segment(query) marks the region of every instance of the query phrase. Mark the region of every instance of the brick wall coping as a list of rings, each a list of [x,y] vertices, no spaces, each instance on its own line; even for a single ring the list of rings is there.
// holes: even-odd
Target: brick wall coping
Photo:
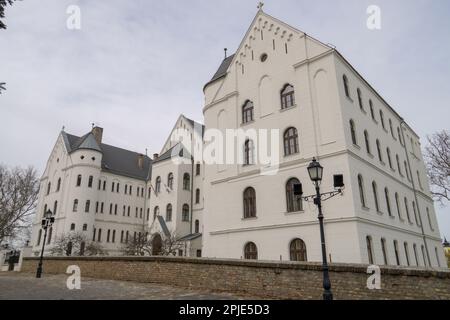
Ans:
[[[321,271],[322,264],[313,262],[294,262],[282,261],[278,262],[272,261],[229,259],[205,258],[171,257],[163,256],[148,256],[144,257],[126,256],[115,257],[107,256],[97,256],[93,257],[44,257],[44,260],[67,261],[82,261],[127,262],[148,262],[183,263],[214,265],[222,265],[242,267],[246,267],[284,269],[302,270]],[[438,269],[424,269],[409,267],[380,266],[381,274],[386,275],[433,277],[444,279],[450,279],[450,270]],[[369,265],[363,264],[354,264],[332,263],[328,265],[331,272],[341,272],[362,273],[367,274],[367,269]],[[39,260],[39,257],[25,257],[24,260]]]

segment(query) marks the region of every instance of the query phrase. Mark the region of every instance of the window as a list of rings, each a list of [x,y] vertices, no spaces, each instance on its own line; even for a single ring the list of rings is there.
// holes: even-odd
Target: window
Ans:
[[[419,226],[420,226],[419,219],[418,221],[417,211],[416,204],[413,200],[412,204],[414,216],[416,225]]]
[[[75,199],[73,205],[73,212],[77,212],[78,206],[78,199]]]
[[[252,242],[249,242],[245,245],[244,250],[244,255],[245,259],[250,260],[257,260],[258,258],[258,254],[256,245]]]
[[[101,204],[100,213],[102,213],[103,215],[104,211],[104,203],[102,202]]]
[[[112,235],[112,243],[115,243],[115,240],[116,230],[113,230]]]
[[[82,176],[80,175],[77,176],[77,181],[76,185],[77,187],[81,186],[82,178]]]
[[[73,243],[72,242],[68,242],[67,246],[66,247],[66,256],[71,256],[73,247]]]
[[[348,79],[346,75],[343,75],[343,82],[345,94],[347,97],[351,99],[350,94]]]
[[[72,231],[76,230],[75,229],[75,225],[76,224],[72,223],[70,229]]]
[[[101,188],[101,181],[99,178],[98,183],[98,190],[102,189]]]
[[[295,239],[291,241],[290,246],[290,260],[293,261],[307,261],[307,253],[306,246],[304,241],[300,239]]]
[[[350,125],[350,129],[352,142],[354,145],[357,145],[357,140],[355,124],[353,120],[350,120],[349,125]]]
[[[92,241],[95,242],[96,238],[96,228],[94,228],[93,231],[93,236]]]
[[[357,91],[358,99],[359,106],[362,111],[364,111],[364,108],[363,103],[361,90],[358,87]]]
[[[249,122],[253,121],[253,111],[254,109],[253,102],[247,100],[242,108],[242,118],[243,124],[249,123]]]
[[[128,190],[128,185],[126,184],[124,189],[124,193],[127,194]]]
[[[106,241],[109,242],[110,242],[110,235],[111,231],[109,228],[107,231],[107,237]]]
[[[392,138],[396,139],[395,138],[395,137],[393,129],[392,121],[393,120],[389,119],[389,123],[390,131]]]
[[[155,220],[158,215],[159,217],[159,206],[156,206],[154,209],[154,217],[153,217]]]
[[[130,214],[131,208],[129,205],[127,208],[127,216],[130,217]]]
[[[286,109],[295,106],[295,101],[294,88],[292,85],[288,84],[286,85],[285,85],[281,92],[281,108],[284,109]]]
[[[408,266],[410,266],[409,254],[408,243],[406,242],[404,242],[404,248],[405,254],[407,265]]]
[[[114,214],[117,215],[118,207],[117,203],[116,205],[115,203],[114,210]]]
[[[422,182],[421,181],[419,171],[415,172],[417,173],[417,177],[420,189],[423,190]]]
[[[388,147],[386,151],[387,151],[388,162],[391,169],[393,170],[392,160],[391,157],[391,153],[389,148]]]
[[[371,116],[374,121],[376,121],[375,114],[375,113],[372,100],[369,100],[369,104]]]
[[[112,182],[111,188],[111,192],[114,192],[115,188],[115,182]]]
[[[424,245],[421,246],[421,247],[423,262],[424,260],[424,265],[426,268],[427,264],[427,258]]]
[[[169,173],[168,178],[168,188],[172,190],[173,190],[173,184],[174,178],[173,173]]]
[[[435,254],[438,266],[439,267],[441,267],[439,256],[438,252],[438,248],[436,246],[435,249]]]
[[[409,210],[408,201],[406,197],[404,197],[404,201],[405,209],[407,217],[408,222],[411,223],[412,223]]]
[[[57,213],[58,202],[56,201],[54,202],[53,211],[53,215],[56,215]]]
[[[190,221],[189,216],[189,206],[188,204],[184,204],[182,208],[182,221],[184,222],[188,222]]]
[[[199,220],[195,220],[195,233],[200,233],[200,229],[198,228],[200,228],[199,224]]]
[[[401,213],[401,209],[400,204],[399,197],[398,193],[395,193],[395,199],[396,205],[398,216],[400,220],[403,220]]]
[[[124,232],[122,229],[120,239],[120,243],[124,243]]]
[[[363,179],[361,175],[358,175],[358,189],[359,187],[360,200],[362,207],[366,208],[367,207],[366,204],[364,189]]]
[[[190,175],[188,173],[184,173],[183,178],[183,189],[186,190],[190,190]]]
[[[97,200],[95,208],[95,213],[98,213],[99,211],[99,203]]]
[[[403,147],[403,143],[401,137],[401,132],[399,127],[397,127],[397,135],[400,143]]]
[[[149,187],[148,190],[148,199],[152,198],[151,197],[151,187]]]
[[[381,240],[381,244],[383,257],[384,265],[388,265],[388,260],[386,244],[386,241],[383,237]]]
[[[109,214],[112,215],[113,209],[113,205],[111,202],[109,210]]]
[[[102,229],[100,229],[102,228],[98,229],[98,237],[97,241],[100,242],[101,242],[102,234]]]
[[[417,266],[419,266],[419,262],[417,252],[417,245],[415,244],[413,245],[413,249],[415,260],[416,267]]]
[[[372,238],[369,236],[367,236],[366,239],[366,243],[368,256],[369,264],[374,264],[373,254],[372,247]]]
[[[123,210],[122,215],[125,216],[126,216],[126,207],[127,206],[123,205]]]
[[[382,110],[379,111],[379,112],[381,124],[382,124],[382,128],[386,130],[385,126],[384,117]]]
[[[47,211],[47,203],[46,205],[45,203],[44,208],[43,214],[45,214]]]
[[[198,204],[200,203],[200,189],[196,189],[195,201],[197,205]]]
[[[432,222],[430,213],[429,208],[426,208],[427,217],[429,224],[430,230],[433,231],[434,231],[433,225]]]
[[[92,188],[93,182],[93,176],[89,176],[88,185],[89,188]]]
[[[106,189],[106,181],[103,181],[103,191],[107,190]]]
[[[285,131],[284,136],[284,148],[285,156],[296,154],[299,152],[298,140],[298,132],[296,128],[292,127],[290,127]]]
[[[196,166],[196,175],[199,176],[201,172],[201,167],[200,163],[197,163]]]
[[[87,224],[83,224],[83,228],[82,229],[83,231],[87,231]]]
[[[159,175],[156,179],[155,188],[155,192],[156,194],[160,193],[161,187],[161,178]]]
[[[366,150],[368,154],[371,154],[370,145],[369,139],[369,135],[366,129],[364,132],[364,136],[365,140]]]
[[[51,226],[49,229],[47,241],[47,245],[51,243],[52,236],[53,230],[53,229]]]
[[[256,195],[255,191],[252,187],[248,187],[244,192],[244,199],[243,203],[244,207],[244,219],[248,218],[252,218],[256,217]]]
[[[291,178],[286,184],[286,194],[287,212],[298,212],[303,210],[302,203],[301,195],[295,195],[294,192],[294,186],[296,185],[300,185],[300,190],[301,188],[301,184],[299,180],[295,178]]]
[[[85,213],[89,213],[90,209],[90,200],[87,200],[85,204]]]
[[[397,168],[400,175],[403,176],[401,169],[400,162],[398,154],[396,156]]]
[[[55,191],[59,192],[61,187],[61,178],[59,178],[57,184],[57,190]]]
[[[254,163],[254,144],[252,140],[247,139],[244,144],[244,165],[248,166],[249,165],[253,165]]]
[[[47,194],[48,196],[51,190],[51,183],[49,182],[47,186]]]
[[[120,183],[117,183],[116,188],[116,192],[119,193],[120,189]]]
[[[147,207],[146,220],[149,221],[149,219],[150,209],[148,208]]]
[[[394,245],[394,249],[395,253],[396,261],[397,266],[400,266],[400,260],[398,248],[398,243],[395,239],[393,243]]]
[[[385,195],[386,205],[389,216],[392,216],[392,214],[390,202],[389,192],[388,188],[385,188]]]
[[[375,181],[373,181],[372,184],[373,195],[374,199],[375,207],[378,213],[379,212],[380,212],[379,202],[378,198],[378,194],[377,185]]]
[[[380,142],[377,138],[376,143],[378,157],[380,162],[384,162],[383,161],[381,150],[381,147]]]
[[[404,165],[405,171],[408,181],[412,180],[410,178],[410,177],[407,163],[408,162],[404,161]]]

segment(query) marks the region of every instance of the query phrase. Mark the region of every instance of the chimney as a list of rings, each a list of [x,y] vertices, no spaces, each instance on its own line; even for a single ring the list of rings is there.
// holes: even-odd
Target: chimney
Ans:
[[[153,156],[153,160],[157,159],[159,155],[158,153],[154,153]]]
[[[103,128],[96,126],[92,128],[92,132],[95,138],[95,139],[99,145],[102,143]]]
[[[140,154],[138,156],[138,167],[141,169],[145,168],[144,167],[144,155]]]

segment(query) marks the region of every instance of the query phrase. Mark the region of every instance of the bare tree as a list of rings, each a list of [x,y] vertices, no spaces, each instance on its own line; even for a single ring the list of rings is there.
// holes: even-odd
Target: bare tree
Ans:
[[[169,232],[169,234],[161,237],[158,232],[152,235],[144,235],[140,237],[133,238],[126,242],[123,246],[121,251],[124,255],[133,256],[149,256],[153,255],[168,256],[172,255],[174,256],[177,254],[178,250],[183,248],[185,242],[181,242],[177,236],[174,232]],[[158,237],[159,236],[161,240],[159,244],[154,243],[154,237]]]
[[[152,254],[152,245],[149,237],[144,235],[142,237],[142,234],[139,238],[139,236],[131,239],[125,242],[122,246],[121,251],[123,255],[130,256],[143,256],[147,255],[148,256]]]
[[[12,5],[14,1],[18,1],[16,0],[0,0],[0,29],[6,29],[7,27],[6,25],[1,19],[5,18],[5,9],[7,5]]]
[[[13,239],[20,235],[23,230],[29,228],[32,222],[32,216],[35,211],[39,190],[39,182],[35,168],[30,167],[26,169],[18,168],[10,169],[0,164],[0,245],[6,238]]]
[[[67,234],[63,234],[57,237],[49,251],[51,255],[56,256],[103,256],[107,254],[103,247],[99,243],[95,242],[89,241],[83,233],[77,232],[72,232]]]
[[[436,200],[442,203],[445,200],[450,201],[450,132],[444,130],[434,134],[430,137],[427,138],[428,142],[428,146],[426,148],[425,156],[427,164],[427,170],[431,185],[432,185],[432,193]]]
[[[178,250],[183,249],[184,245],[184,242],[179,241],[179,237],[174,232],[170,232],[170,234],[163,237],[162,242],[161,251],[160,255],[167,256],[173,255],[174,256],[177,254]]]

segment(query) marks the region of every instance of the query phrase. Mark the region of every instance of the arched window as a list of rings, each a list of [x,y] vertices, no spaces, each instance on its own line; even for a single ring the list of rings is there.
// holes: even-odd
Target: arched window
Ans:
[[[385,197],[386,205],[389,216],[392,216],[392,214],[390,202],[389,192],[388,188],[385,188]]]
[[[188,204],[184,204],[182,208],[182,221],[184,222],[188,222],[190,221],[189,217],[190,209],[189,211],[189,206]]]
[[[416,225],[419,226],[420,226],[419,220],[417,215],[417,211],[416,204],[414,201],[412,202],[413,212],[414,216]]]
[[[362,95],[361,91],[358,87],[357,91],[358,99],[359,106],[361,110],[364,110]]]
[[[196,220],[195,223],[195,233],[200,233],[200,229],[198,228],[200,228],[199,224],[199,220]]]
[[[397,240],[394,240],[393,245],[394,243],[394,249],[395,253],[396,261],[397,266],[400,266],[401,262],[400,261],[399,251],[398,248],[398,244]]]
[[[92,188],[93,184],[93,176],[89,176],[88,183],[88,187],[91,188]]]
[[[429,208],[426,208],[427,220],[428,218],[429,226],[431,231],[435,231],[434,230],[432,222],[430,213]]]
[[[400,167],[400,162],[398,154],[396,154],[396,156],[397,168],[400,175],[402,175],[401,166]]]
[[[73,205],[73,212],[77,212],[78,206],[78,199],[75,199]]]
[[[198,163],[196,165],[196,174],[198,177],[201,173],[201,165],[202,164]]]
[[[61,178],[59,178],[57,184],[57,190],[55,191],[59,192],[61,187]]]
[[[383,161],[381,150],[381,147],[380,142],[377,138],[376,142],[378,157],[380,162],[384,162]]]
[[[405,171],[408,181],[412,180],[410,178],[410,177],[407,163],[408,162],[404,161],[404,165]]]
[[[382,253],[383,255],[384,265],[388,265],[388,258],[386,245],[386,241],[383,237],[381,240]]]
[[[360,199],[362,207],[366,208],[366,203],[364,189],[363,179],[361,175],[358,175],[358,186],[360,195]]]
[[[393,120],[389,119],[389,125],[391,136],[395,139],[393,128],[392,121]]]
[[[404,242],[404,248],[405,254],[407,265],[408,266],[410,266],[409,254],[408,243],[406,242]]]
[[[77,187],[81,186],[82,178],[82,176],[80,175],[77,176],[77,181],[76,185]]]
[[[46,205],[45,203],[44,208],[43,214],[45,214],[47,211],[47,203]]]
[[[244,250],[244,255],[245,259],[250,260],[257,260],[258,258],[257,246],[252,242],[249,242],[245,245]]]
[[[350,95],[349,85],[347,76],[345,75],[343,75],[343,82],[345,94],[348,98],[351,98]]]
[[[395,193],[395,199],[396,205],[398,216],[400,220],[403,220],[401,213],[401,208],[400,204],[399,197],[398,193]]]
[[[372,187],[374,199],[375,207],[378,213],[379,212],[380,212],[379,202],[378,198],[378,194],[377,185],[375,181],[372,182]]]
[[[400,144],[403,145],[403,143],[401,137],[401,132],[399,127],[397,127],[397,133]]]
[[[54,228],[50,227],[48,232],[47,245],[51,243],[52,236],[53,230],[53,229]]]
[[[349,122],[351,135],[352,143],[355,145],[357,145],[357,140],[355,124],[353,120],[350,120]]]
[[[290,260],[293,261],[307,261],[307,253],[306,246],[304,241],[300,239],[295,239],[291,241],[290,246]]]
[[[159,175],[156,179],[155,188],[155,193],[157,194],[161,192],[161,178]],[[130,189],[131,191],[131,186]]]
[[[247,100],[243,106],[242,109],[242,120],[244,124],[253,121],[253,113],[254,109],[253,102]]]
[[[290,127],[285,131],[284,136],[284,151],[286,156],[298,153],[299,152],[298,139],[298,132],[296,128],[292,127]]]
[[[199,204],[200,202],[200,189],[196,189],[195,200],[196,204]]]
[[[404,197],[404,201],[405,209],[407,217],[409,223],[412,223],[409,210],[408,201],[406,197]]]
[[[376,121],[375,117],[375,113],[372,100],[369,100],[370,111],[372,119],[375,121]]]
[[[76,224],[72,223],[70,229],[70,231],[74,231],[75,229],[75,225]]]
[[[382,125],[382,128],[385,129],[385,127],[384,116],[382,110],[379,111],[380,116],[380,120]]]
[[[190,190],[190,175],[188,173],[184,173],[183,178],[183,189],[186,190]]]
[[[172,221],[172,205],[170,204],[168,204],[166,208],[166,221],[168,222]]]
[[[417,245],[415,244],[413,244],[413,249],[415,260],[416,267],[417,266],[419,266],[419,261],[417,251]]]
[[[372,245],[372,238],[369,236],[367,236],[366,239],[366,243],[368,256],[369,264],[374,264],[373,254]]]
[[[174,178],[173,173],[169,173],[168,178],[167,182],[168,181],[167,185],[168,183],[168,188],[172,190],[173,190],[173,184]]]
[[[244,207],[244,218],[252,218],[256,217],[256,194],[255,190],[251,187],[247,187],[249,188],[245,189],[243,199],[244,199],[243,203]]]
[[[83,224],[82,230],[85,231],[87,231],[87,224]]]
[[[367,130],[364,131],[364,136],[365,140],[366,150],[368,154],[371,154],[370,144],[369,139],[369,135]]]
[[[288,84],[286,85],[285,85],[281,92],[281,103],[282,109],[286,109],[294,106],[295,104],[294,88],[292,85]]]
[[[425,249],[424,245],[421,246],[422,256],[425,268],[427,265],[427,261]]]
[[[392,161],[391,157],[391,153],[389,148],[388,147],[386,151],[387,151],[388,162],[391,169],[393,169]]]
[[[154,209],[154,218],[155,220],[157,216],[159,216],[160,211],[159,210],[159,206],[156,206]]]
[[[89,213],[90,209],[90,200],[87,200],[85,204],[85,213]],[[117,204],[116,206],[116,212],[117,210]]]
[[[422,182],[421,181],[419,171],[416,172],[419,185],[420,189],[423,190]]]
[[[301,195],[295,195],[294,192],[294,187],[295,185],[299,185],[299,189],[302,189],[301,184],[299,180],[295,178],[291,178],[286,184],[286,196],[287,208],[287,212],[298,212],[303,210],[302,203]]]
[[[51,190],[51,183],[49,182],[47,186],[47,194],[48,196]]]
[[[244,144],[244,165],[253,165],[254,163],[254,144],[252,140],[248,139],[247,139]]]
[[[55,216],[57,214],[58,202],[56,201],[54,202],[53,211],[53,215]]]

